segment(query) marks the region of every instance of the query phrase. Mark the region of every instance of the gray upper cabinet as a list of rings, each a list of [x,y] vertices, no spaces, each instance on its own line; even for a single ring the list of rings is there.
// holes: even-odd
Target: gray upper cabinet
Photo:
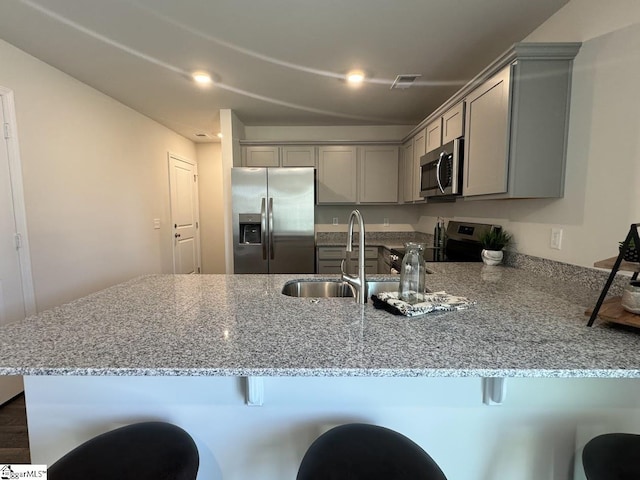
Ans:
[[[243,156],[242,165],[248,167],[280,167],[280,150],[278,146],[247,146],[242,149]]]
[[[509,89],[510,67],[506,67],[500,72],[471,93],[467,99],[467,135],[465,145],[464,181],[463,194],[467,196],[500,193],[507,192],[507,123],[509,110]]]
[[[357,199],[357,146],[324,146],[318,148],[318,179],[317,200],[318,204],[345,203],[356,203]]]
[[[428,124],[426,128],[426,153],[430,152],[455,139],[463,136],[464,130],[464,102],[461,101],[445,112],[441,117],[437,118]]]
[[[413,168],[413,180],[412,197],[414,202],[423,202],[424,198],[420,196],[421,184],[421,170],[420,159],[426,152],[426,142],[427,130],[425,127],[416,134],[413,140],[413,153],[414,157]]]
[[[442,145],[442,121],[440,117],[434,121],[428,124],[426,128],[426,140],[425,153],[430,152],[438,148]]]
[[[402,201],[405,203],[412,203],[414,200],[413,196],[414,186],[413,180],[415,172],[414,163],[414,139],[412,138],[404,143],[401,150],[402,160],[400,172],[401,172],[401,181]]]
[[[522,198],[556,198],[564,195],[566,151],[573,60],[579,51],[581,43],[516,43],[420,123],[403,145],[403,201],[420,201],[420,169],[419,160],[421,156],[457,138],[464,137],[463,182],[462,196],[466,200]],[[414,159],[413,177],[410,181],[405,163],[411,139]],[[412,194],[407,187],[407,182],[413,182]]]
[[[242,146],[242,166],[249,167],[316,167],[315,147],[306,145],[293,145],[287,146],[267,145]]]
[[[315,146],[284,146],[282,149],[282,167],[316,167]]]
[[[308,145],[300,144],[267,144],[261,145],[256,143],[242,146],[242,166],[249,167],[315,167],[317,171],[317,204],[395,204],[399,203],[399,148],[397,144],[383,142],[360,145],[352,144]]]
[[[464,136],[464,102],[462,101],[443,114],[442,119],[442,144],[446,144],[455,139]]]
[[[463,195],[467,199],[516,198],[552,198],[563,197],[570,96],[572,62],[581,44],[515,44],[513,56],[506,65],[466,95],[464,176]]]
[[[347,146],[323,146],[318,148],[318,204],[343,204],[368,203],[377,204],[398,202],[398,147],[394,145],[388,146],[373,145],[365,146],[345,145]]]
[[[365,146],[361,148],[360,167],[360,182],[358,196],[359,203],[398,203],[398,180],[399,160],[398,155],[399,151],[397,146]]]

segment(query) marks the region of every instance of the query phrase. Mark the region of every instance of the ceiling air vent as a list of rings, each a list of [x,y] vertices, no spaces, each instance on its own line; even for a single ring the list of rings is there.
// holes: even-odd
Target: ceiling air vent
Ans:
[[[211,138],[211,136],[205,133],[195,133],[195,136],[201,138]]]
[[[393,89],[407,89],[412,86],[415,81],[423,75],[420,74],[404,74],[402,75],[398,75],[394,81],[390,88]]]

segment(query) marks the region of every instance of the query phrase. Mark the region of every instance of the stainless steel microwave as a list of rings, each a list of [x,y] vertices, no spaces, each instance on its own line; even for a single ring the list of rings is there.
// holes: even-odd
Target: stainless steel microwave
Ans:
[[[462,185],[464,146],[464,142],[463,138],[458,138],[424,155],[420,159],[421,170],[420,195],[425,198],[442,197],[453,197],[462,193]]]

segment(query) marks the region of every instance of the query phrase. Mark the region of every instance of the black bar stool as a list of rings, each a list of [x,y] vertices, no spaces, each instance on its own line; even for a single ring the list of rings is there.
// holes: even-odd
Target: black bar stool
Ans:
[[[172,424],[161,422],[143,422],[122,427],[102,434],[80,445],[64,456],[48,468],[48,480],[112,480],[116,479],[127,480],[194,480],[197,475],[199,464],[198,450],[191,436],[182,429]]]
[[[433,459],[418,445],[402,434],[383,427],[365,424],[347,424],[333,428],[316,439],[305,453],[298,472],[297,480],[446,480],[445,475]]]
[[[583,449],[582,460],[587,480],[640,480],[640,435],[620,433],[610,433],[597,436],[590,440]]]

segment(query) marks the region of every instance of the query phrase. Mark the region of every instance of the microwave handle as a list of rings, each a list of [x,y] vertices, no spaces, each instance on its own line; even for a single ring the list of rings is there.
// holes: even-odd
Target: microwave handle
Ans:
[[[441,164],[443,157],[445,154],[445,152],[441,152],[438,161],[436,168],[436,177],[439,189],[444,194],[445,192],[441,183],[440,178],[440,170]]]

